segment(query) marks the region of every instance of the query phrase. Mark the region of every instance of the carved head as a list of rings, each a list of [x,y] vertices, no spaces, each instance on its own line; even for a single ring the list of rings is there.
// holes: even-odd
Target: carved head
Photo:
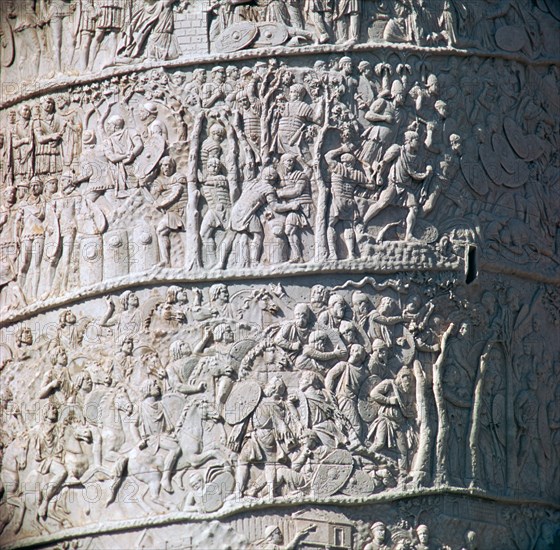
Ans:
[[[360,315],[366,315],[370,310],[370,306],[371,304],[368,296],[364,293],[360,291],[355,291],[352,295],[352,305],[355,312]]]
[[[139,116],[140,120],[144,122],[146,121],[153,120],[157,117],[158,113],[158,109],[156,104],[152,102],[147,102],[142,105],[139,110]]]
[[[211,302],[216,302],[224,304],[229,302],[229,293],[228,289],[226,285],[221,283],[218,283],[211,286],[209,292]]]
[[[345,168],[349,169],[353,169],[355,162],[355,156],[349,153],[344,153],[341,157],[341,161]]]
[[[327,345],[329,341],[329,338],[326,332],[321,330],[317,330],[312,332],[309,338],[309,344],[319,351],[324,351],[327,349]]]
[[[371,356],[375,359],[377,363],[386,364],[388,359],[389,353],[389,349],[386,344],[382,339],[376,338],[372,344],[372,349]]]
[[[345,56],[340,59],[339,64],[339,68],[342,73],[347,76],[351,75],[353,68],[352,60],[349,56]]]
[[[219,159],[215,157],[210,157],[207,162],[207,171],[208,175],[213,176],[219,175],[220,173],[221,167],[221,163]]]
[[[55,109],[55,103],[54,99],[50,96],[45,96],[41,98],[40,103],[43,109],[46,113],[50,114],[54,113]]]
[[[87,393],[91,392],[93,388],[93,382],[92,378],[90,374],[87,370],[82,371],[76,379],[75,384],[76,388],[83,391]]]
[[[132,354],[134,347],[134,341],[132,336],[125,336],[121,341],[120,348],[123,353],[127,356],[133,355]]]
[[[289,100],[292,101],[300,101],[304,98],[306,91],[303,85],[299,84],[294,84],[290,87],[289,92]]]
[[[119,131],[123,129],[125,124],[124,118],[119,115],[112,115],[107,121],[108,132],[111,134]]]
[[[175,362],[183,358],[188,357],[191,353],[191,349],[187,343],[180,340],[177,340],[171,344],[169,349],[170,355]]]
[[[37,197],[41,195],[43,191],[43,184],[41,180],[37,177],[32,178],[32,179],[30,183],[30,191],[33,196]]]
[[[51,350],[49,355],[50,361],[53,366],[60,366],[65,367],[68,363],[68,358],[65,350],[62,347],[58,346]]]
[[[327,288],[324,285],[318,284],[311,287],[310,299],[311,303],[325,304],[327,300],[328,292]]]
[[[216,342],[232,343],[235,340],[233,331],[230,325],[225,323],[221,323],[214,328],[212,333],[213,337]]]
[[[203,490],[202,489],[204,485],[204,484],[202,476],[198,473],[197,472],[193,473],[188,477],[188,481],[191,488],[195,491]]]
[[[395,381],[403,390],[405,393],[409,392],[412,388],[412,376],[413,378],[412,371],[406,366],[401,368],[397,374]]]
[[[264,534],[264,540],[273,544],[278,545],[283,544],[283,537],[279,527],[275,526],[266,526]]]
[[[33,335],[31,329],[26,325],[22,325],[17,331],[15,336],[16,342],[17,347],[28,346],[33,345]]]
[[[420,139],[418,133],[414,131],[406,131],[405,134],[404,143],[407,150],[413,153],[417,152],[419,148]]]
[[[416,530],[418,538],[421,544],[425,544],[424,545],[429,543],[429,530],[427,526],[422,524],[418,526]]]
[[[281,397],[285,395],[287,390],[286,386],[284,382],[280,376],[275,376],[268,382],[263,391],[266,397],[278,396]]]
[[[225,81],[226,74],[225,71],[224,67],[220,66],[217,66],[212,69],[212,73],[213,79],[216,83],[221,84]]]
[[[12,186],[9,186],[4,189],[3,195],[4,203],[7,207],[9,207],[13,206],[16,202],[17,195],[17,191],[16,187]]]
[[[294,170],[296,163],[296,156],[292,154],[286,153],[287,154],[283,154],[280,160],[282,166],[287,173],[291,172]]]
[[[367,61],[363,60],[358,65],[358,70],[360,74],[366,77],[367,77],[371,76],[372,72],[372,68],[371,64]]]
[[[352,344],[349,349],[349,353],[348,362],[353,365],[360,365],[364,360],[366,356],[366,351],[364,347],[359,344]]]
[[[309,325],[310,314],[309,309],[307,305],[302,303],[300,303],[295,306],[294,311],[294,318],[296,326],[300,328],[305,328]]]
[[[10,110],[8,113],[8,122],[11,126],[12,125],[16,123],[16,118],[17,114],[15,110]],[[20,106],[20,113],[21,113],[23,109],[23,105],[21,108]],[[29,117],[31,114],[30,109],[29,111]]]
[[[235,81],[239,79],[240,73],[239,69],[237,66],[233,65],[228,65],[226,68],[226,75],[227,79],[231,81]]]
[[[386,528],[384,522],[377,522],[372,525],[371,529],[372,537],[373,542],[380,544],[384,543],[386,536]]]
[[[457,154],[460,155],[462,154],[462,141],[460,136],[456,134],[452,134],[449,136],[449,140],[452,151]]]
[[[358,343],[357,334],[354,326],[352,322],[348,321],[342,321],[339,328],[339,332],[345,342],[345,343],[349,344]]]
[[[209,132],[211,138],[217,142],[221,142],[225,139],[226,135],[226,131],[224,127],[220,124],[215,124],[211,125]]]
[[[120,297],[120,301],[123,308],[123,310],[136,309],[139,305],[139,301],[137,296],[134,292],[127,290],[122,293]]]
[[[343,297],[337,294],[333,294],[329,299],[328,304],[328,308],[334,318],[339,319],[343,319],[345,314],[346,307],[346,303]]]
[[[43,413],[43,418],[49,422],[53,423],[58,421],[58,409],[56,405],[53,401],[49,399]]]

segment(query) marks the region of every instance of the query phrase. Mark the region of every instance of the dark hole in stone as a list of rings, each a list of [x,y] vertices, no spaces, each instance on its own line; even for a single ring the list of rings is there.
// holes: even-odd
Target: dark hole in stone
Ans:
[[[468,251],[466,261],[466,284],[471,284],[476,278],[478,274],[477,267],[477,249],[475,245],[470,245]]]

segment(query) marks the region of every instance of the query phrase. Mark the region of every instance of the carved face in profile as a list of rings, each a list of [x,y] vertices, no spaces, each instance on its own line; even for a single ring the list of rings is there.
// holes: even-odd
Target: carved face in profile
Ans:
[[[3,196],[5,203],[8,207],[10,207],[14,205],[16,201],[16,188],[14,187],[7,187],[4,191]]]
[[[384,525],[382,524],[376,524],[372,529],[372,536],[373,542],[378,543],[376,544],[381,544],[384,542],[386,535],[386,530]]]
[[[311,302],[314,303],[321,303],[319,304],[325,303],[327,290],[323,285],[314,285],[311,290]]]

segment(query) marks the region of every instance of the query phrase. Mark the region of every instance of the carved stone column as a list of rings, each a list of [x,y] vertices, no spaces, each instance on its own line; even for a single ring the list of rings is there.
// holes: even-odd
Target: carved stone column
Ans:
[[[432,2],[154,0],[6,0],[0,2],[0,408],[0,547],[5,548],[301,548],[355,550],[454,548],[551,549],[560,547],[560,161],[559,148],[560,12],[554,2],[436,0]]]

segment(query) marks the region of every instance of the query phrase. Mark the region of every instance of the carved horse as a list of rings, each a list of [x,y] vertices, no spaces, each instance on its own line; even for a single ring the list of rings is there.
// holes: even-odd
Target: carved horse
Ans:
[[[13,528],[16,534],[19,531],[22,525],[26,509],[25,501],[21,498],[20,475],[27,467],[30,436],[26,435],[15,438],[4,450],[1,466],[0,475],[1,482],[0,493],[3,497],[4,502],[0,508],[0,536],[8,524],[13,523]]]

